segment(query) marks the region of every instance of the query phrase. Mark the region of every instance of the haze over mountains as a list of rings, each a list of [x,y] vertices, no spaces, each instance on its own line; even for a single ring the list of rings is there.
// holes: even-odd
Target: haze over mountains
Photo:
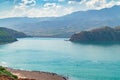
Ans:
[[[0,19],[0,26],[2,27],[6,27],[15,29],[19,31],[21,31],[28,34],[33,36],[56,37],[69,37],[74,33],[78,32],[82,30],[88,29],[96,27],[105,26],[111,26],[111,27],[115,26],[119,26],[120,24],[120,6],[114,6],[110,8],[105,8],[100,10],[96,10],[82,11],[75,12],[71,14],[66,15],[61,17],[51,17],[35,18],[29,18],[25,17],[17,18],[12,18]]]

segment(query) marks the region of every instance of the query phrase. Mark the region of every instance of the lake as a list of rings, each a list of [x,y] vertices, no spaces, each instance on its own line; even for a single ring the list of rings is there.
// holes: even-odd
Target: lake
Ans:
[[[67,76],[71,79],[69,80],[120,80],[120,44],[113,44],[109,45],[99,44],[100,45],[94,44],[85,44],[75,43],[68,41],[64,41],[68,39],[64,38],[22,38],[24,39],[20,38],[22,39],[18,39],[19,41],[12,43],[1,45],[0,46],[0,65],[9,67],[17,69],[28,70],[42,71],[51,72],[57,73],[61,75]]]

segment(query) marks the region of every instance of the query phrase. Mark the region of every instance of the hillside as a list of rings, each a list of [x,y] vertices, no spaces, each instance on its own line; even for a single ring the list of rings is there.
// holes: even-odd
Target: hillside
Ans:
[[[0,67],[0,80],[36,80],[34,79],[22,78],[17,78],[19,77],[13,74],[5,68],[1,66]]]
[[[5,69],[4,67],[0,66],[0,80],[17,80],[18,78],[18,77],[14,75]]]
[[[112,42],[110,41],[115,42],[120,42],[120,38],[119,34],[120,36],[120,32],[119,28],[115,28],[105,27],[100,27],[102,28],[98,28],[87,31],[82,31],[79,33],[77,33],[73,35],[72,36],[70,39],[70,41],[77,42],[97,42],[95,41],[100,42]]]
[[[15,38],[23,38],[28,36],[22,32],[16,31],[8,28],[0,27],[0,30],[5,32],[11,36]]]
[[[6,32],[0,29],[0,43],[5,43],[17,41],[17,39],[11,36]]]
[[[11,29],[0,27],[0,43],[7,43],[17,41],[16,37],[17,38],[27,37],[28,36],[24,34],[24,33],[16,31]]]
[[[114,6],[110,8],[106,8],[99,10],[95,10],[83,11],[79,11],[60,17],[56,17],[34,18],[29,18],[25,17],[21,18],[12,18],[0,19],[0,26],[4,26],[20,31],[25,32],[27,34],[34,36],[51,37],[70,37],[73,33],[78,32],[82,30],[83,30],[95,27],[104,26],[110,26],[112,27],[120,25],[120,14],[119,16],[120,10],[120,6]]]

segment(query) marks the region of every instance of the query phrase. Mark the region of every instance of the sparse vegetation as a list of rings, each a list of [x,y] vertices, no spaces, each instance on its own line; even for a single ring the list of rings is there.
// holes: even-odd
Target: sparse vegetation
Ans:
[[[7,71],[4,67],[0,66],[0,75],[4,75],[14,79],[15,80],[19,79],[18,78],[17,76],[12,74],[11,72]]]

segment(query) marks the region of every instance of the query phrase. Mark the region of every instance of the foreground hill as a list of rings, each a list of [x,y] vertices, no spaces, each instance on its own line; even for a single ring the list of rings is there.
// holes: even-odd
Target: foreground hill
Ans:
[[[22,78],[18,78],[17,76],[13,74],[5,68],[1,66],[0,67],[0,80],[36,80],[34,79]]]
[[[0,80],[17,80],[18,78],[18,77],[14,75],[5,69],[4,67],[0,66]]]
[[[43,18],[25,18],[27,17],[19,18],[12,18],[0,19],[0,26],[4,26],[15,29],[19,31],[25,32],[25,33],[33,36],[37,36],[52,37],[70,37],[73,33],[78,32],[82,30],[83,30],[94,27],[95,25],[96,27],[103,26],[116,26],[120,25],[120,14],[119,16],[120,10],[120,6],[114,6],[110,8],[105,8],[100,10],[96,10],[82,11],[78,11],[61,17],[57,17]]]
[[[115,28],[105,27],[101,27],[103,28],[98,28],[87,31],[82,31],[79,33],[72,35],[71,39],[70,40],[70,41],[81,42],[97,42],[95,41],[99,42],[97,41],[102,42],[112,42],[110,41],[115,42],[120,42],[120,27]]]
[[[0,27],[0,43],[7,43],[17,41],[16,37],[17,38],[21,38],[26,37],[28,36],[24,34],[24,33],[16,31],[11,29]]]

